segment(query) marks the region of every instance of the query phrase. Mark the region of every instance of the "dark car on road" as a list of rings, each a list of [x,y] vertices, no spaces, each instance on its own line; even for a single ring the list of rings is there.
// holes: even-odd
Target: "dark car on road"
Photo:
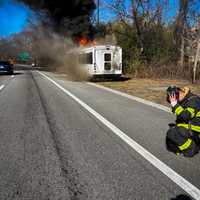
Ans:
[[[0,74],[13,74],[13,64],[12,64],[8,61],[0,61]]]

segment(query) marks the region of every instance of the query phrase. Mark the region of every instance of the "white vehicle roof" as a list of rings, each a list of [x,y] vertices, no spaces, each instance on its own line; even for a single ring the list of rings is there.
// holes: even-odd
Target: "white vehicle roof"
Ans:
[[[92,46],[82,47],[76,48],[69,51],[67,52],[70,53],[75,52],[79,52],[92,51],[93,49],[100,50],[104,50],[105,49],[106,51],[107,48],[112,49],[117,49],[115,48],[120,49],[121,49],[121,47],[113,45],[94,45],[96,46]]]

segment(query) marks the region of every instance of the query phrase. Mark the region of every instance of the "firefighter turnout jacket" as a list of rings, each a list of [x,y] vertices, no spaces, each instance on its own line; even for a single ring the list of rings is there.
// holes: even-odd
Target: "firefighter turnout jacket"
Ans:
[[[195,135],[196,133],[200,139],[200,97],[191,93],[189,90],[188,92],[182,101],[180,101],[172,108],[172,112],[177,116],[176,121],[176,125],[179,127],[183,127],[187,129],[192,130],[192,133],[193,131]],[[191,139],[187,139],[189,140],[183,145],[182,149],[185,149],[186,146],[189,146],[189,144],[191,141]]]

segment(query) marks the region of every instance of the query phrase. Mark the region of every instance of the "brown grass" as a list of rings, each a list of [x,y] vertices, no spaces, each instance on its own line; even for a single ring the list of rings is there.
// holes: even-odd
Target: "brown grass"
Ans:
[[[98,84],[117,90],[139,97],[167,106],[165,89],[169,86],[174,85],[181,87],[186,86],[190,88],[193,93],[200,95],[200,84],[192,84],[188,81],[184,80],[180,80],[158,79],[151,79],[143,78],[145,79],[139,78],[131,78],[130,80],[124,81],[117,81],[109,82],[111,81],[99,82]]]

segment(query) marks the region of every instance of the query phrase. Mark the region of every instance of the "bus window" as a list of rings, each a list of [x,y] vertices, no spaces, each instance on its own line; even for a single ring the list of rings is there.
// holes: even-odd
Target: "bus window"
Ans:
[[[87,53],[86,56],[87,60],[86,58],[87,61],[87,64],[93,64],[93,58],[92,51],[91,53]]]
[[[79,57],[79,63],[84,64],[93,64],[93,58],[92,53],[88,53],[84,54],[80,54]]]
[[[109,62],[106,63],[105,61],[104,65],[104,69],[107,70],[111,70],[111,63]]]
[[[104,60],[107,61],[111,61],[111,54],[109,53],[105,53],[104,56]]]

